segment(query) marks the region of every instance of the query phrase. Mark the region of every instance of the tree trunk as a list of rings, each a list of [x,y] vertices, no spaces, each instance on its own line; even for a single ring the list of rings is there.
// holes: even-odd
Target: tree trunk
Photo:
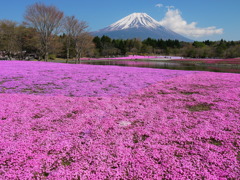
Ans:
[[[44,56],[46,63],[48,61],[48,57],[49,53],[48,52],[48,47],[49,39],[46,35],[45,37],[45,41],[44,39],[45,45],[44,49],[45,53],[45,58]]]
[[[47,63],[48,59],[48,52],[45,52],[45,60]]]
[[[81,52],[80,50],[79,57],[79,62],[81,65]]]
[[[67,64],[69,60],[70,50],[70,41],[71,40],[67,39],[67,58],[66,62]]]
[[[69,59],[69,48],[67,48],[67,58],[66,63],[68,63]]]
[[[77,64],[78,60],[78,51],[76,51],[76,52],[75,64]]]

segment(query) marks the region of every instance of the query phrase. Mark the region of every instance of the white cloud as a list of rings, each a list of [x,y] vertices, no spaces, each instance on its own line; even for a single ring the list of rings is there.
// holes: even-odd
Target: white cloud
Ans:
[[[176,8],[174,6],[167,6],[165,7],[169,9]]]
[[[221,34],[223,33],[223,29],[222,28],[218,29],[214,26],[203,28],[197,27],[197,22],[192,22],[188,24],[187,21],[182,18],[181,13],[178,9],[171,9],[174,7],[168,6],[167,5],[168,10],[164,17],[160,22],[161,25],[170,29],[177,33],[191,37],[196,37],[194,38],[200,37],[217,34]]]
[[[159,7],[159,8],[164,6],[162,5],[164,4],[156,4],[155,7]]]

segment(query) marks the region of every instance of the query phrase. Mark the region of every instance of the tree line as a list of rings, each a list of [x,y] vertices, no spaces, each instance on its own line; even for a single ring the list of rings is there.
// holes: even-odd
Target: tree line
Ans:
[[[16,58],[20,59],[35,58],[42,60],[54,59],[57,57],[66,59],[66,63],[71,59],[75,59],[76,63],[80,62],[81,57],[100,57],[121,56],[138,54],[139,55],[170,55],[197,58],[229,58],[240,57],[240,41],[227,41],[223,40],[217,41],[209,41],[209,40],[201,42],[197,41],[191,42],[181,42],[177,40],[166,40],[149,38],[144,40],[136,39],[129,39],[125,40],[119,39],[112,39],[108,36],[96,37],[92,37],[90,33],[87,32],[88,26],[87,22],[78,20],[75,16],[64,16],[64,13],[54,6],[47,6],[41,3],[35,3],[27,8],[24,17],[24,22],[20,24],[10,20],[0,20],[0,58]]]
[[[105,56],[126,55],[132,55],[136,54],[145,55],[164,55],[169,56],[169,55],[186,57],[197,58],[229,58],[240,57],[240,41],[227,41],[223,40],[217,41],[211,41],[207,40],[202,42],[197,41],[191,42],[181,42],[177,40],[168,40],[156,39],[148,38],[142,41],[138,39],[129,39],[125,40],[119,39],[112,39],[106,36],[100,37],[94,37],[93,41],[95,45],[96,49],[96,54],[100,56]]]

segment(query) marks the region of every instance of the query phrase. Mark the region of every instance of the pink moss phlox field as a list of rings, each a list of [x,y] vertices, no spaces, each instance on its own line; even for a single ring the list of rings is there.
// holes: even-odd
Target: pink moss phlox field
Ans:
[[[0,64],[1,69],[0,74],[0,93],[11,93],[34,94],[62,95],[69,96],[107,96],[116,94],[124,96],[128,94],[133,90],[140,89],[149,85],[169,78],[173,78],[181,75],[193,73],[194,72],[176,71],[164,70],[160,71],[156,69],[132,68],[130,67],[108,66],[78,65],[70,65],[55,63],[32,62],[12,61],[2,61]]]
[[[111,179],[226,179],[238,179],[240,175],[240,125],[240,106],[239,102],[240,94],[240,74],[204,72],[193,72],[149,69],[124,67],[119,68],[112,66],[69,65],[49,63],[31,62],[0,62],[1,71],[0,80],[0,86],[14,87],[13,79],[21,87],[23,82],[31,87],[31,82],[40,84],[45,82],[59,83],[61,88],[58,94],[53,92],[53,87],[49,84],[49,92],[37,93],[21,92],[22,88],[16,87],[11,92],[0,93],[0,179]],[[96,96],[91,97],[76,85],[72,85],[72,92],[75,88],[81,91],[68,98],[69,90],[67,86],[71,86],[71,82],[77,84],[81,77],[89,87],[89,92],[93,87],[87,78],[100,76],[111,80],[111,83],[120,84],[125,80],[121,77],[129,78],[124,81],[129,90],[124,89],[124,85],[118,86],[119,92],[115,91],[111,94],[103,94],[99,88]],[[60,80],[64,81],[65,76],[74,79],[63,87]],[[108,85],[107,81],[103,81],[103,86]],[[143,84],[144,80],[150,84]],[[147,77],[153,80],[143,79]]]

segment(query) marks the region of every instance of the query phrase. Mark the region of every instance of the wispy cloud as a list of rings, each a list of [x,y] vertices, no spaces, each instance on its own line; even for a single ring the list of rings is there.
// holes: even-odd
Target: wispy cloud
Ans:
[[[176,8],[173,6],[166,6],[166,8],[171,9]]]
[[[165,15],[165,16],[160,22],[161,25],[170,29],[177,33],[191,37],[196,37],[194,38],[200,37],[217,34],[222,34],[224,29],[220,28],[219,29],[214,26],[208,27],[203,28],[197,27],[197,22],[193,22],[189,23],[185,20],[183,18],[180,11],[177,9],[172,9],[175,7],[170,6],[166,6],[168,9]]]
[[[163,7],[163,4],[159,4],[161,3],[157,4],[156,3],[155,7],[160,7],[158,8]]]

